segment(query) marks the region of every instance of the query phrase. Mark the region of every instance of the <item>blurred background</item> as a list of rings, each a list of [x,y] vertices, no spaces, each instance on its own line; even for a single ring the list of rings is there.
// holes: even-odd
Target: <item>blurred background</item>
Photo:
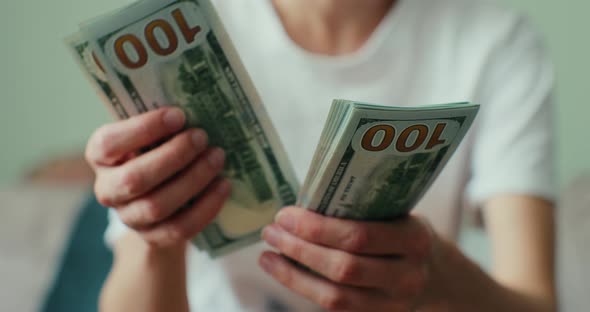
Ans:
[[[110,120],[109,115],[65,47],[63,39],[76,29],[80,22],[132,2],[128,0],[56,0],[52,1],[0,1],[0,31],[2,42],[0,50],[0,92],[1,96],[0,129],[0,260],[8,263],[0,263],[0,289],[0,311],[26,311],[38,309],[45,301],[47,290],[62,277],[56,270],[65,259],[64,250],[68,251],[69,238],[76,230],[74,221],[84,216],[79,207],[96,203],[83,201],[92,177],[79,156],[90,133],[98,126]],[[579,0],[550,1],[546,0],[500,0],[528,15],[546,39],[557,70],[558,80],[556,114],[558,127],[556,151],[559,185],[567,198],[563,205],[579,207],[568,209],[572,221],[562,221],[569,227],[588,228],[589,200],[590,184],[582,173],[590,171],[590,144],[587,137],[590,112],[590,106],[587,102],[590,44],[590,20],[586,17],[590,9],[590,2]],[[565,296],[570,307],[580,307],[583,293],[576,295],[575,285],[584,278],[577,272],[564,272],[564,283],[573,287]],[[573,263],[582,261],[581,251],[565,236],[572,235],[573,239],[590,238],[589,232],[576,232],[562,235],[560,249],[574,249],[575,257],[564,260]],[[481,263],[486,263],[485,239],[475,235],[464,239],[464,243]],[[18,292],[27,297],[26,301],[11,295]],[[99,238],[90,238],[92,244],[100,245]],[[75,274],[93,274],[87,271],[79,271]],[[74,188],[65,181],[74,181]],[[85,261],[83,256],[76,261]]]
[[[0,183],[8,183],[17,179],[40,161],[67,151],[77,151],[82,148],[90,132],[111,118],[63,45],[63,38],[75,30],[80,22],[130,2],[129,0],[55,0],[51,1],[0,1],[0,27],[3,41],[0,62],[0,88],[2,96],[2,111],[0,115],[0,141],[2,145],[0,156]],[[578,0],[550,1],[546,0],[500,0],[526,13],[545,36],[555,62],[559,79],[557,109],[559,139],[557,145],[559,180],[562,186],[583,169],[590,169],[590,144],[584,142],[590,106],[585,102],[587,97],[590,47],[588,33],[590,22],[586,16],[590,8],[590,2]]]

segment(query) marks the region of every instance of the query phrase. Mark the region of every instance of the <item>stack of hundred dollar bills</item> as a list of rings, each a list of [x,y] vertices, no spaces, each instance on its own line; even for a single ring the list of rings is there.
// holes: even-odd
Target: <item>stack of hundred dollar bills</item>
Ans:
[[[415,107],[400,107],[382,106],[343,100],[334,100],[312,162],[298,200],[299,205],[328,216],[361,220],[388,220],[405,215],[411,210],[429,187],[452,155],[470,127],[479,109],[479,104],[457,103]]]
[[[105,15],[81,25],[79,32],[67,39],[68,44],[100,96],[118,119],[123,119],[168,105],[180,106],[187,114],[187,127],[199,127],[206,130],[211,145],[225,148],[226,162],[224,175],[232,181],[232,194],[213,223],[194,239],[195,246],[215,257],[258,241],[261,228],[272,221],[277,209],[295,203],[298,187],[294,173],[261,101],[211,3],[203,0],[143,0],[116,12]]]
[[[123,119],[168,105],[181,107],[187,115],[187,126],[206,129],[211,145],[224,147],[227,157],[224,175],[232,181],[232,193],[214,222],[204,229],[193,241],[196,246],[215,258],[258,241],[261,229],[272,221],[279,208],[295,203],[299,193],[301,205],[327,215],[363,219],[380,219],[393,217],[407,212],[424,192],[456,148],[470,125],[477,111],[477,105],[461,104],[414,108],[395,108],[341,101],[335,101],[303,189],[299,192],[297,180],[282,146],[261,101],[232,44],[214,7],[209,0],[142,0],[120,10],[101,16],[81,25],[80,31],[67,39],[68,46],[100,96],[116,118]]]

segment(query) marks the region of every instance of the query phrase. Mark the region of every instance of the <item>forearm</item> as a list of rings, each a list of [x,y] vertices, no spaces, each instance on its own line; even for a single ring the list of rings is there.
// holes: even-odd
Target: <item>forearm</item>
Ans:
[[[136,235],[131,232],[119,240],[115,249],[115,262],[101,293],[100,304],[100,310],[105,312],[132,311],[152,312],[169,311],[189,311],[186,287],[186,246],[181,246],[164,249],[156,249],[150,248]]]
[[[438,268],[435,275],[442,279],[440,282],[448,285],[446,293],[442,295],[440,301],[436,304],[440,307],[446,307],[451,311],[494,311],[545,312],[556,311],[556,305],[554,293],[540,293],[536,291],[518,290],[511,289],[509,285],[504,285],[495,280],[467,257],[452,243],[445,242],[441,248],[447,249],[442,253],[442,261],[447,267],[434,266]]]

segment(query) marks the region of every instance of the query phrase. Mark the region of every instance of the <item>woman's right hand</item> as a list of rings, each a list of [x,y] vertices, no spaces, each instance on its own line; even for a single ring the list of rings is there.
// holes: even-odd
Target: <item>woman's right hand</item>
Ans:
[[[86,150],[86,158],[96,174],[95,191],[98,201],[103,205],[115,209],[122,221],[129,227],[133,229],[150,245],[160,247],[169,247],[184,243],[195,236],[214,219],[230,193],[230,182],[226,179],[219,177],[225,161],[224,151],[219,148],[208,147],[207,134],[201,129],[183,129],[186,120],[182,111],[177,108],[166,107],[107,125],[96,130],[89,140]],[[143,153],[139,151],[152,146],[158,146]]]

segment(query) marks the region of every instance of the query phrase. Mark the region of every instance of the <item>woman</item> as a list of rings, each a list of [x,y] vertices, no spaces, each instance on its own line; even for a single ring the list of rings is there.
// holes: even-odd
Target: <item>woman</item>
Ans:
[[[346,98],[382,104],[411,105],[469,100],[483,104],[472,132],[410,217],[392,222],[370,223],[327,218],[296,207],[285,208],[277,215],[276,222],[265,229],[262,237],[275,251],[258,245],[213,262],[186,243],[212,220],[230,192],[230,182],[218,178],[225,156],[220,148],[207,147],[206,133],[198,129],[181,130],[185,119],[180,110],[166,108],[105,126],[96,131],[88,143],[87,157],[97,174],[96,193],[101,203],[115,208],[107,238],[114,246],[115,262],[100,299],[103,311],[294,311],[332,310],[349,311],[554,311],[556,307],[553,270],[553,200],[551,104],[553,73],[537,37],[518,15],[481,0],[292,0],[220,1],[214,2],[267,107],[300,179],[305,175],[332,98]],[[483,211],[492,242],[494,269],[489,276],[455,247],[459,210],[464,202]],[[164,138],[171,138],[159,147],[137,157],[127,156]],[[301,269],[277,254],[281,253],[311,268],[317,275]],[[175,214],[178,208],[198,193],[200,199],[187,210]]]

